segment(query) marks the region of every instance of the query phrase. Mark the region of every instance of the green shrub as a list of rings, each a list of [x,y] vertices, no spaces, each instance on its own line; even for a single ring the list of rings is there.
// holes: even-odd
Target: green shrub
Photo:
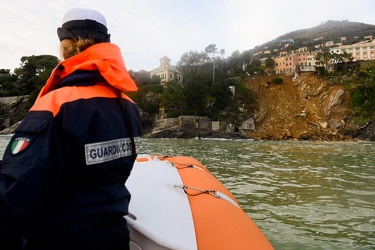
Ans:
[[[167,113],[167,118],[177,118],[181,115],[181,111],[177,110],[169,110]]]
[[[279,77],[274,77],[276,78],[273,78],[271,82],[275,84],[282,84],[283,83],[283,79]]]

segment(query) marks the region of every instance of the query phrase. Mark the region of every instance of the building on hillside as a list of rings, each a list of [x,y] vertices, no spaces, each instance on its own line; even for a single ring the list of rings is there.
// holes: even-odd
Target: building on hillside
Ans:
[[[345,52],[349,53],[355,59],[352,61],[358,61],[375,60],[375,40],[373,40],[369,42],[362,42],[350,45],[347,45],[331,48],[329,53],[342,54]]]
[[[161,84],[164,84],[169,81],[176,80],[181,84],[183,83],[183,74],[175,67],[171,65],[170,66],[171,59],[170,59],[166,56],[165,56],[160,59],[160,66],[157,68],[151,71],[150,76],[151,77],[155,75],[160,77],[161,81]]]
[[[275,65],[273,69],[274,70],[276,74],[281,74],[285,73],[284,70],[285,60],[285,56],[282,56],[274,58],[275,62]]]
[[[314,38],[313,41],[316,41],[323,40],[324,37],[317,37],[319,38]]]
[[[275,60],[275,65],[274,70],[276,74],[293,74],[294,72],[295,66],[298,65],[298,54],[291,54],[284,56],[273,59]]]
[[[279,56],[281,57],[274,58],[275,61],[275,65],[274,70],[276,74],[293,74],[297,71],[295,70],[298,69],[298,71],[315,71],[316,61],[315,56],[316,55],[309,52],[298,52],[300,53],[295,53],[284,56]]]
[[[302,48],[298,48],[297,51],[298,52],[307,52],[308,50],[308,48],[306,47],[300,47]]]
[[[328,41],[325,43],[325,47],[330,47],[334,45],[334,41]]]
[[[315,47],[313,48],[318,49],[324,47],[323,44],[318,44],[313,46]]]
[[[274,72],[277,74],[294,74],[295,72],[308,71],[315,71],[316,61],[315,57],[317,53],[321,52],[321,50],[316,50],[312,52],[296,52],[289,54],[285,55],[280,53],[279,57],[274,58],[275,62]],[[350,45],[346,45],[342,46],[339,43],[337,47],[331,47],[330,53],[341,54],[345,52],[349,53],[355,59],[352,61],[360,61],[375,60],[375,40],[370,42],[366,41]],[[296,51],[303,51],[303,48]],[[336,63],[338,62],[331,61],[331,63]]]

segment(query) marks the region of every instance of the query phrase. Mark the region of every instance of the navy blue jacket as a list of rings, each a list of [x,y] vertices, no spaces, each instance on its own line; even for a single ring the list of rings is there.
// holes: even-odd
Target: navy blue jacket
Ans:
[[[0,237],[16,229],[21,229],[28,234],[52,229],[87,216],[112,214],[127,215],[130,194],[124,184],[131,172],[140,140],[141,128],[138,107],[114,85],[99,65],[97,70],[75,70],[71,72],[62,63],[51,76],[54,85],[40,97],[17,128],[4,154],[0,169]]]

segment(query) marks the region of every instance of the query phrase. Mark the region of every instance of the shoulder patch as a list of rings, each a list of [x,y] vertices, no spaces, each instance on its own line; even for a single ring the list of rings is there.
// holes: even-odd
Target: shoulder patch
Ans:
[[[13,155],[17,154],[27,149],[30,143],[30,139],[25,137],[18,137],[13,140],[11,144],[11,148],[10,148]]]

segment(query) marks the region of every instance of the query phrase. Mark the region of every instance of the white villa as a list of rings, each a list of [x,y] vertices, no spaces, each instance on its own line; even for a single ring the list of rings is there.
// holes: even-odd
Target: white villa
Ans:
[[[175,67],[171,65],[170,66],[171,59],[170,59],[166,56],[165,56],[160,59],[160,66],[157,68],[151,71],[150,76],[151,78],[154,74],[155,75],[159,76],[161,80],[161,84],[163,84],[167,82],[172,80],[176,80],[180,83],[182,84],[183,82],[183,76],[181,72]]]

